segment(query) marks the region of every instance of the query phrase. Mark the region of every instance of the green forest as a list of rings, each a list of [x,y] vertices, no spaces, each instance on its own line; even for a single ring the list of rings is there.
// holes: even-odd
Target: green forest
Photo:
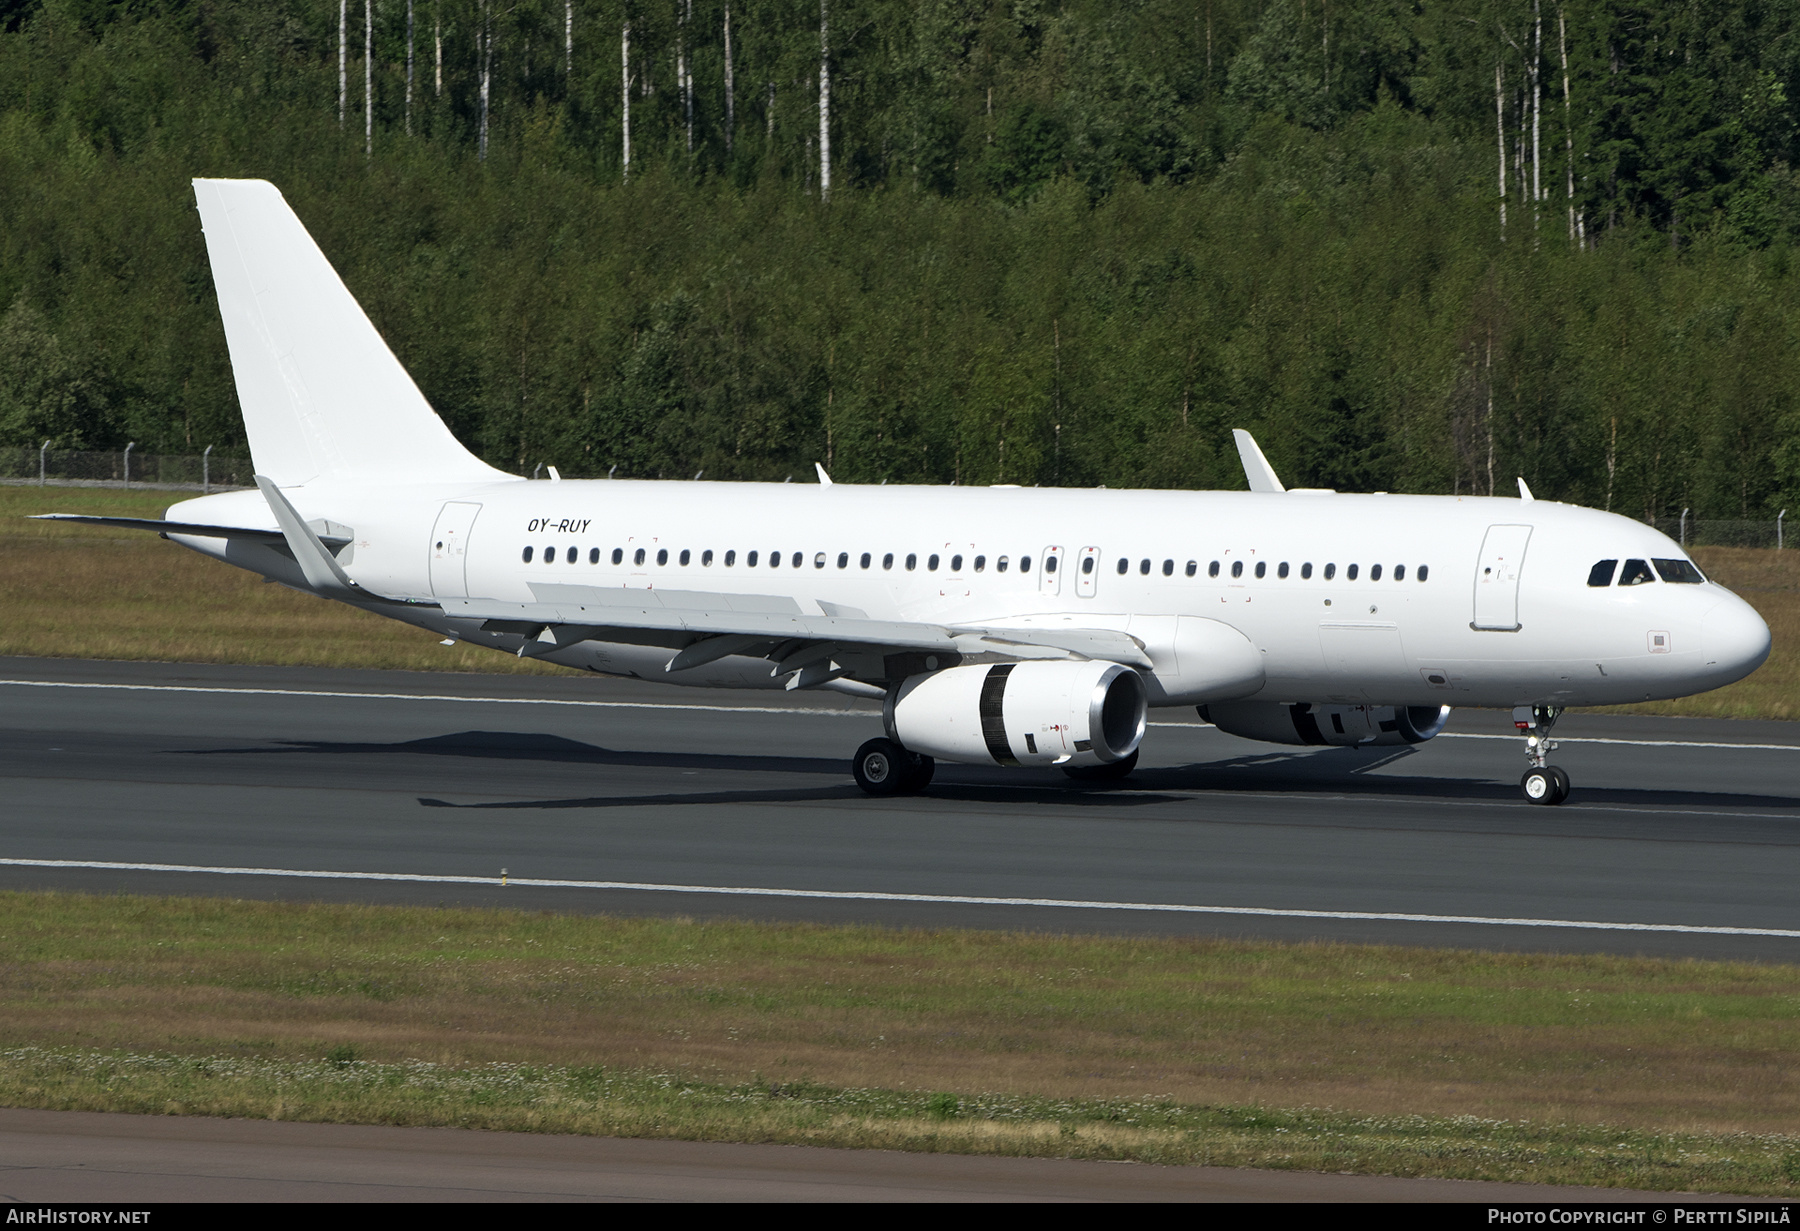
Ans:
[[[1645,516],[1769,517],[1800,500],[1800,0],[463,0],[0,0],[0,445],[242,452],[242,431],[189,178],[257,175],[278,184],[438,411],[469,446],[506,470],[656,478],[804,479],[820,460],[838,481],[1140,487],[1243,487],[1230,428],[1249,427],[1290,486],[1506,495],[1523,474],[1538,494]]]

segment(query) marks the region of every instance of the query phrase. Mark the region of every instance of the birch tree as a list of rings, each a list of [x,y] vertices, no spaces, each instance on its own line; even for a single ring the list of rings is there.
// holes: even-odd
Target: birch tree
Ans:
[[[405,105],[405,132],[410,137],[412,133],[412,108],[414,84],[414,53],[415,15],[414,8],[415,0],[408,0],[407,9],[407,49]]]
[[[828,202],[831,194],[830,110],[830,75],[828,9],[829,0],[820,0],[819,135],[820,196],[822,202]]]
[[[723,28],[725,115],[725,136],[726,152],[728,159],[733,151],[735,131],[735,110],[733,54],[731,31],[731,10],[729,0],[724,4]]]
[[[1575,157],[1572,122],[1572,97],[1566,35],[1566,16],[1559,5],[1558,11],[1559,41],[1565,108],[1566,172],[1566,192],[1570,241],[1580,247],[1585,247],[1585,221],[1578,212],[1575,200]]]
[[[373,46],[372,12],[373,0],[364,0],[365,6],[364,75],[365,94],[364,99],[365,125],[365,158],[372,158],[373,139],[372,134],[372,80]]]
[[[479,13],[481,23],[478,37],[480,53],[479,82],[478,161],[485,162],[488,148],[492,50],[491,0],[482,0]]]
[[[435,60],[434,79],[434,97],[441,98],[443,90],[443,46],[441,12],[441,0],[434,7],[434,56]]]
[[[1507,219],[1507,183],[1506,174],[1507,154],[1505,133],[1503,67],[1497,59],[1495,69],[1495,85],[1494,92],[1497,132],[1497,161],[1500,229],[1503,242],[1505,238]]]
[[[565,81],[572,77],[573,19],[573,0],[565,0]]]
[[[340,0],[338,35],[338,119],[340,130],[345,126],[347,115],[347,6],[348,0]]]
[[[631,94],[632,82],[630,56],[631,23],[628,17],[622,24],[621,47],[621,89],[622,111],[621,137],[622,145],[622,179],[629,181],[631,159]]]

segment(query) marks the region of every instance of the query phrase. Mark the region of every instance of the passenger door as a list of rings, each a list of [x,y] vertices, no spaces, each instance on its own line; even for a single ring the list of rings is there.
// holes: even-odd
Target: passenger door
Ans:
[[[1039,573],[1040,592],[1053,596],[1060,593],[1061,569],[1063,550],[1059,545],[1044,548],[1040,562]]]
[[[466,572],[467,548],[473,523],[482,506],[477,503],[449,502],[444,505],[434,527],[430,555],[429,577],[433,593],[440,598],[469,597]]]
[[[1479,630],[1516,631],[1521,627],[1518,618],[1518,588],[1527,546],[1533,527],[1518,525],[1495,525],[1487,529],[1475,577],[1472,627]]]

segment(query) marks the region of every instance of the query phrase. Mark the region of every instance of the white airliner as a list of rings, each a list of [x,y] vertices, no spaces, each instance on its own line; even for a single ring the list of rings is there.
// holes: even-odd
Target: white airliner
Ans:
[[[882,486],[801,484],[528,480],[488,467],[461,446],[431,408],[280,194],[264,181],[194,181],[258,487],[177,503],[162,521],[92,517],[70,519],[155,530],[184,546],[290,586],[467,642],[593,672],[713,688],[828,689],[883,701],[886,735],[862,745],[851,767],[858,784],[874,795],[923,790],[934,761],[1056,767],[1076,777],[1123,777],[1135,765],[1149,707],[1192,706],[1226,732],[1281,744],[1409,745],[1433,738],[1454,706],[1511,708],[1527,743],[1526,798],[1551,805],[1567,797],[1568,775],[1547,763],[1549,727],[1564,708],[1678,697],[1740,680],[1768,657],[1770,630],[1748,604],[1704,576],[1670,538],[1627,518],[1533,498],[1521,480],[1519,499],[1286,491],[1251,438],[1236,433],[1251,491],[1213,492]]]

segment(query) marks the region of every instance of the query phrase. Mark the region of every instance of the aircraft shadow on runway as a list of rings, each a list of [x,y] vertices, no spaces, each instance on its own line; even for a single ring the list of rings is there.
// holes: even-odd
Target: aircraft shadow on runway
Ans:
[[[1518,789],[1512,783],[1397,774],[1390,768],[1418,753],[1410,748],[1337,748],[1258,752],[1179,766],[1139,768],[1127,781],[1111,783],[1070,781],[1041,771],[941,764],[925,799],[1013,806],[1132,807],[1191,801],[1195,792],[1269,793],[1301,798],[1311,794],[1446,802],[1518,802]],[[687,771],[780,773],[848,777],[841,759],[612,749],[555,735],[515,732],[467,731],[392,743],[297,741],[246,748],[191,750],[187,755],[309,754],[314,755],[417,755]],[[494,809],[543,809],[832,801],[857,799],[861,793],[849,782],[831,786],[692,791],[458,804],[435,798],[420,800],[425,806]],[[1578,781],[1570,803],[1654,809],[1687,808],[1766,811],[1800,809],[1800,797],[1669,789],[1651,784],[1641,788],[1587,787]]]

